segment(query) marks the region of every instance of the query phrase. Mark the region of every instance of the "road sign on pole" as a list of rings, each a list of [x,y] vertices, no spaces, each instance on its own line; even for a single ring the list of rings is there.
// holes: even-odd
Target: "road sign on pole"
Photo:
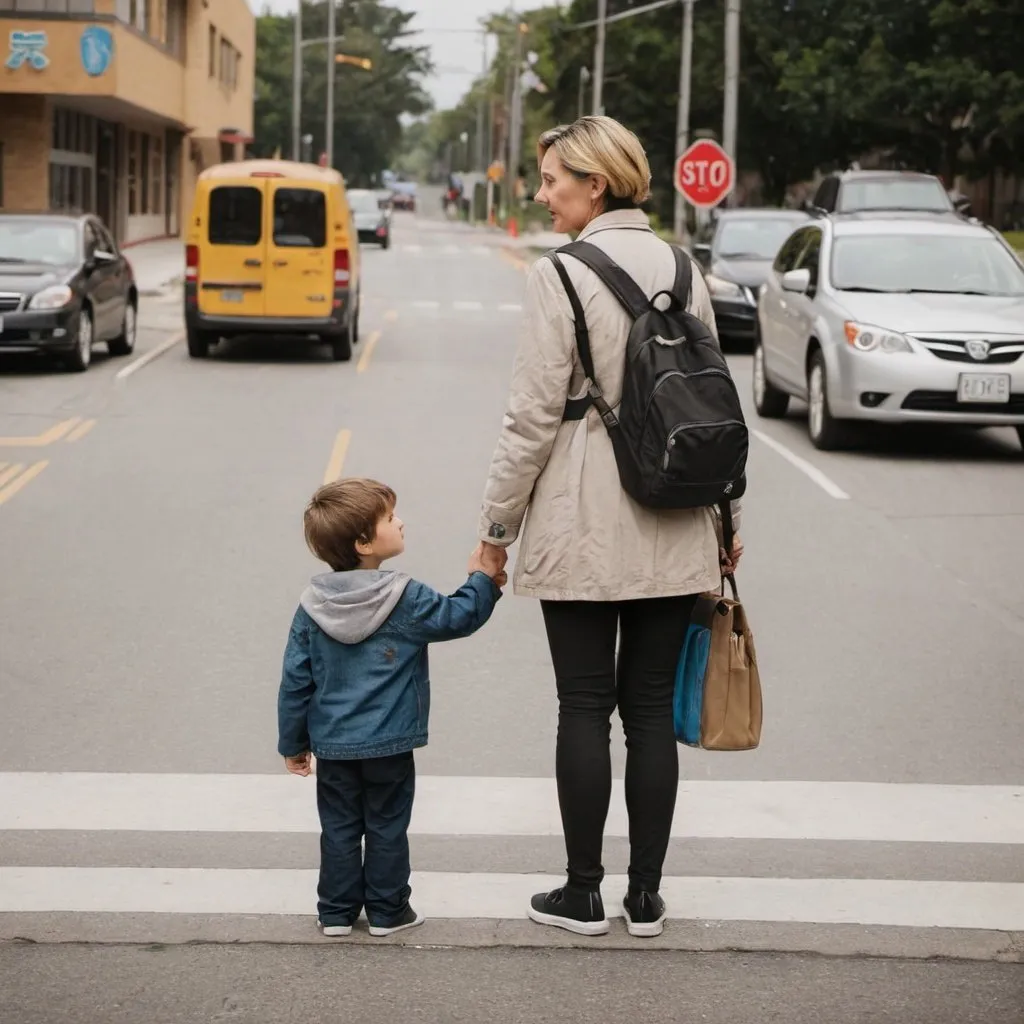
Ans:
[[[703,139],[694,143],[677,160],[674,177],[676,189],[696,208],[708,208],[716,206],[731,193],[735,185],[735,163],[719,144],[711,140]]]

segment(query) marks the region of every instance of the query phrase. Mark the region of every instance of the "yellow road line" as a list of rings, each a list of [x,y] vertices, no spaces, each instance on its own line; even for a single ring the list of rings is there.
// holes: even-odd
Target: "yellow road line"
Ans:
[[[84,421],[75,428],[65,439],[68,442],[77,442],[90,432],[97,422],[94,418]]]
[[[334,481],[340,477],[351,438],[351,430],[343,429],[337,434],[323,479],[324,484]]]
[[[38,435],[26,437],[0,437],[0,446],[7,447],[43,447],[58,441],[75,428],[82,421],[77,416],[57,424]]]
[[[373,332],[365,343],[365,347],[357,365],[357,373],[363,373],[368,367],[375,348],[381,337],[381,333],[379,330]]]
[[[0,490],[0,506],[12,498],[26,486],[48,466],[47,460],[35,463]]]
[[[9,465],[5,463],[0,465],[2,472],[0,472],[0,487],[4,486],[11,480],[19,475],[24,468],[24,464],[17,464]]]

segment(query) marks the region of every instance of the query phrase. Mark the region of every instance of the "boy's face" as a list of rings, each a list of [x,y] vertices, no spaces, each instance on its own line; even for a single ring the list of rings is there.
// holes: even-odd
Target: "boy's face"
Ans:
[[[379,563],[402,554],[405,550],[404,537],[404,525],[393,509],[379,520],[376,527],[376,533],[373,541],[367,544],[361,543],[357,549],[362,557],[375,561]]]

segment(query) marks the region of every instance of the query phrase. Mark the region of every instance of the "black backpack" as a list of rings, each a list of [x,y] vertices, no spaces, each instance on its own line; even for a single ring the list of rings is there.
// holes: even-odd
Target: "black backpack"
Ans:
[[[601,249],[586,242],[574,242],[548,254],[560,277],[573,310],[577,351],[588,382],[588,395],[567,401],[563,420],[582,419],[591,405],[596,407],[610,435],[623,488],[639,504],[654,509],[721,508],[725,549],[732,550],[732,522],[728,502],[742,496],[746,487],[745,470],[749,441],[738,393],[721,350],[708,326],[687,311],[692,283],[691,260],[673,245],[677,277],[671,292],[660,292],[650,300],[634,280]],[[621,402],[616,415],[608,404],[596,380],[584,310],[559,254],[571,255],[594,271],[634,320],[627,341]],[[666,310],[658,309],[654,302],[663,294],[670,300]]]

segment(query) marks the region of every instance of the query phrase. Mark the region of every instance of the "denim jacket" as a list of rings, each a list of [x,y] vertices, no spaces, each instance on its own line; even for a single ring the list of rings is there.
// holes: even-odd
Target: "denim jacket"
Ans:
[[[430,696],[427,644],[471,635],[488,620],[501,593],[488,576],[477,571],[452,596],[444,596],[403,574],[387,571],[356,570],[318,575],[303,594],[292,623],[286,647],[278,700],[279,754],[293,757],[310,750],[317,758],[343,760],[389,756],[427,745]]]

